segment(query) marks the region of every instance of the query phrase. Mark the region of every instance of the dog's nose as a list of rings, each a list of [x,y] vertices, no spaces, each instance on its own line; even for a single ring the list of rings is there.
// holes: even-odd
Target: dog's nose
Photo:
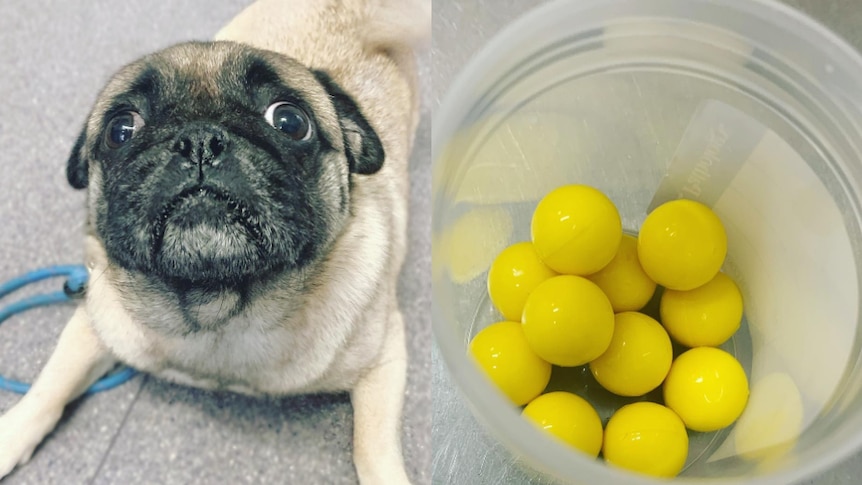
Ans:
[[[227,149],[228,137],[224,130],[216,126],[201,124],[190,124],[183,128],[176,138],[172,147],[173,151],[188,161],[194,167],[215,166],[219,165],[219,156]]]

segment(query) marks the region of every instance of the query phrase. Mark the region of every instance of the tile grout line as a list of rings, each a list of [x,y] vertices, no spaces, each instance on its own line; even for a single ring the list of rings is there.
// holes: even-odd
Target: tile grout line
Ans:
[[[95,481],[100,475],[109,455],[115,444],[117,439],[124,428],[131,413],[131,412],[138,400],[144,387],[149,382],[148,376],[150,375],[142,373],[142,381],[133,399],[130,403],[116,431],[110,440],[108,446],[91,478],[88,482],[89,485],[93,485]]]

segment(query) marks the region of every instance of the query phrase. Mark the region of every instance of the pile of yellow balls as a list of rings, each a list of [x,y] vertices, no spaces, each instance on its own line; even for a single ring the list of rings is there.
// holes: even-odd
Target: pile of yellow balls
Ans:
[[[531,221],[531,241],[514,244],[501,252],[489,269],[488,288],[491,301],[505,319],[480,330],[470,343],[470,354],[500,390],[517,406],[525,406],[522,415],[557,438],[593,457],[601,454],[606,462],[629,470],[660,477],[674,477],[682,470],[688,456],[688,430],[703,432],[716,431],[732,424],[742,414],[750,394],[743,366],[730,354],[717,348],[733,336],[740,326],[743,312],[742,296],[736,284],[720,270],[727,252],[727,236],[720,219],[705,205],[690,200],[678,199],[659,206],[647,216],[636,238],[623,233],[619,213],[609,197],[587,185],[566,185],[547,194],[537,205]],[[642,396],[662,386],[663,403],[637,402],[618,408],[604,427],[596,410],[589,402],[574,393],[559,391],[542,394],[550,380],[552,365],[567,367],[587,365],[598,383],[610,392],[623,397]],[[660,321],[640,312],[654,296],[658,284],[664,288],[659,305]],[[674,359],[671,338],[688,349]]]

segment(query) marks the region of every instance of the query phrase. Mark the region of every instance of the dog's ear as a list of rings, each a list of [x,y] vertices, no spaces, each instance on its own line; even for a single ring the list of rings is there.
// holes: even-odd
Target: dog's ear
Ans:
[[[383,147],[376,133],[362,114],[354,99],[348,94],[324,72],[319,70],[314,72],[317,79],[327,90],[338,114],[344,136],[345,149],[349,164],[350,172],[365,175],[370,175],[379,171],[383,164],[385,156]]]
[[[72,149],[67,165],[66,173],[67,179],[72,187],[76,189],[83,189],[87,187],[88,183],[88,163],[86,158],[82,156],[82,152],[85,142],[85,130],[83,130],[77,139]]]

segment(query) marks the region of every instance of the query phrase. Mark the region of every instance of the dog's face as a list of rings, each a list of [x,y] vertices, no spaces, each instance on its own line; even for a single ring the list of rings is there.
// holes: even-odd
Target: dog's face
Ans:
[[[384,156],[380,141],[353,101],[322,72],[313,72],[285,56],[228,42],[182,44],[143,58],[121,70],[104,88],[69,160],[67,174],[72,187],[89,189],[89,215],[91,230],[101,239],[112,262],[128,270],[146,274],[172,284],[217,287],[235,286],[270,274],[302,268],[322,257],[349,217],[352,174],[370,175],[380,169]]]

